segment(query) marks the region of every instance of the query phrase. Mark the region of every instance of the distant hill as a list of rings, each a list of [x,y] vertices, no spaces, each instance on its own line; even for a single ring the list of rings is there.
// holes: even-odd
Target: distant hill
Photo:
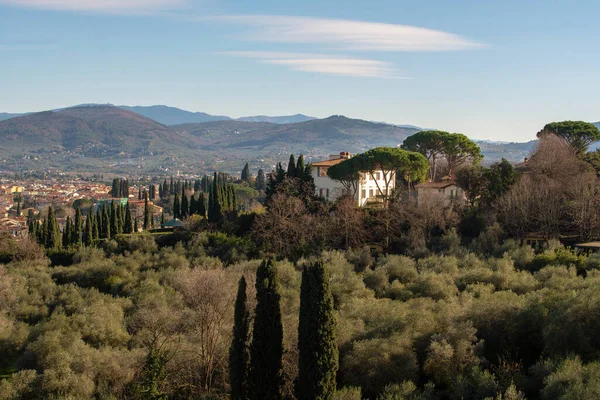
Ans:
[[[315,117],[308,116],[301,114],[294,114],[296,115],[284,116],[274,116],[276,117],[262,115],[237,118],[238,121],[255,122],[266,122],[278,124],[287,124],[294,123],[303,122],[316,119]]]
[[[11,113],[0,113],[0,121],[18,117],[23,115],[25,114]]]
[[[53,168],[75,171],[111,171],[118,174],[143,172],[162,174],[182,170],[197,173],[218,170],[234,174],[248,161],[254,166],[270,170],[279,161],[286,160],[290,153],[304,154],[308,162],[319,160],[328,155],[346,151],[355,154],[377,146],[398,146],[409,136],[419,131],[418,127],[393,125],[350,118],[340,115],[292,123],[256,122],[230,119],[180,124],[169,126],[130,110],[109,105],[82,105],[69,108],[30,114],[0,121],[0,165],[6,170],[17,170]],[[486,164],[504,158],[514,162],[520,161],[532,151],[536,142],[518,143],[498,143],[479,141]],[[178,116],[177,109],[159,106],[155,110]]]
[[[264,122],[226,121],[216,121],[211,123],[178,125],[171,128],[185,131],[202,141],[204,148],[211,150],[230,149],[272,151],[287,148],[297,152],[314,153],[318,151],[324,154],[343,151],[358,152],[377,146],[397,146],[407,137],[415,133],[416,129],[398,127],[390,125],[349,118],[342,116],[334,116],[324,119],[315,119],[299,123],[279,124]]]
[[[203,123],[207,122],[232,120],[232,117],[221,115],[213,115],[202,112],[193,112],[163,105],[156,105],[154,106],[119,106],[119,108],[134,112],[161,123],[165,125],[176,125],[194,123]],[[242,117],[237,119],[238,121],[249,122],[269,122],[279,124],[283,124],[301,122],[311,120],[316,118],[300,114],[286,116],[266,116],[262,115],[256,116]]]
[[[194,112],[183,110],[178,108],[161,105],[156,105],[154,106],[118,106],[120,108],[137,113],[165,125],[176,125],[186,123],[199,123],[224,120],[230,120],[231,118],[227,116],[220,116],[212,115],[202,112]]]
[[[57,111],[46,111],[0,121],[0,138],[3,143],[3,149],[47,151],[51,149],[58,150],[77,151],[90,156],[105,156],[123,152],[131,154],[143,154],[175,147],[195,145],[187,133],[171,129],[155,121],[132,112],[111,106],[78,106]]]

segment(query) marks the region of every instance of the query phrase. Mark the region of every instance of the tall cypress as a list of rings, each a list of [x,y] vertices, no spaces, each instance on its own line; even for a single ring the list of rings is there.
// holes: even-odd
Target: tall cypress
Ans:
[[[148,196],[147,192],[144,192],[144,216],[143,229],[146,230],[150,229],[151,222],[150,217],[151,219],[148,200]]]
[[[48,210],[46,241],[46,248],[52,250],[56,250],[60,249],[61,245],[60,230],[57,221],[55,217],[54,211],[51,205]]]
[[[113,236],[117,235],[119,230],[118,225],[119,227],[117,212],[116,204],[113,200],[113,202],[111,202],[110,211],[110,228],[112,236]]]
[[[71,220],[69,216],[67,216],[64,229],[63,228],[62,239],[62,244],[65,249],[68,248],[71,242],[72,235],[71,224]]]
[[[134,221],[134,223],[133,232],[136,233],[139,231],[138,222],[137,217]]]
[[[185,192],[185,187],[182,188],[181,197],[181,219],[182,219],[186,218],[189,214],[189,204],[187,196]]]
[[[222,220],[222,188],[219,182],[217,173],[215,171],[214,177],[209,195],[208,210],[208,218],[209,222],[217,223]]]
[[[287,176],[291,178],[295,177],[297,176],[296,171],[296,163],[295,158],[293,154],[291,154],[289,160],[287,170]]]
[[[231,400],[246,400],[248,396],[247,391],[247,380],[249,357],[248,349],[249,327],[249,313],[246,302],[246,290],[247,284],[244,276],[242,276],[239,282],[237,295],[235,304],[233,336],[231,346],[229,352],[229,373],[231,389]]]
[[[301,400],[327,400],[332,399],[336,389],[336,375],[338,368],[338,351],[335,338],[336,325],[334,311],[334,304],[329,282],[329,275],[322,262],[318,262],[311,266],[304,266],[301,283],[298,344],[299,358],[299,372],[296,384],[296,399]]]
[[[199,196],[197,207],[197,213],[204,218],[206,218],[207,209],[206,204],[206,200],[205,196],[203,192],[201,192]]]
[[[296,170],[296,177],[300,178],[304,180],[306,173],[306,168],[303,155],[300,155],[297,161]]]
[[[125,213],[124,225],[123,232],[128,234],[132,233],[133,230],[132,225],[132,217],[130,207],[128,202],[126,206]]]
[[[265,174],[263,169],[259,169],[258,172],[256,182],[256,189],[260,191],[261,190],[265,190],[266,188],[266,181]]]
[[[173,210],[173,217],[177,219],[180,219],[181,217],[180,205],[179,196],[177,193],[175,193],[174,198],[172,210]]]
[[[83,233],[82,242],[84,246],[88,247],[92,245],[94,239],[93,236],[93,214],[90,213],[86,218],[84,231]]]
[[[256,306],[252,340],[250,349],[251,359],[249,378],[249,399],[254,400],[279,400],[283,398],[282,392],[283,382],[282,370],[283,340],[283,329],[282,325],[277,272],[273,260],[264,261],[257,270],[256,281]]]
[[[250,164],[246,163],[241,173],[241,180],[245,182],[249,182],[250,180],[250,174],[249,165]]]
[[[71,243],[77,246],[80,246],[82,242],[83,228],[83,224],[81,211],[79,207],[76,210],[74,224],[74,230],[73,228]]]

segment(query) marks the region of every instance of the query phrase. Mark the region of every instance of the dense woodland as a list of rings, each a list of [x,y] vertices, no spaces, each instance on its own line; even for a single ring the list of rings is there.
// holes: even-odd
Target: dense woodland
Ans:
[[[600,139],[600,133],[578,122],[548,124],[540,134],[540,144],[527,162],[516,167],[505,161],[483,168],[478,151],[468,139],[445,132],[428,131],[405,142],[403,148],[379,148],[353,157],[331,173],[350,186],[355,171],[387,166],[397,171],[397,191],[376,205],[358,208],[349,196],[332,203],[316,197],[309,166],[294,158],[257,183],[245,167],[240,181],[216,174],[197,183],[158,182],[139,196],[164,203],[170,218],[177,212],[185,226],[173,232],[152,231],[151,220],[139,234],[125,208],[105,207],[100,211],[74,210],[68,233],[58,231],[51,208],[35,223],[34,234],[25,239],[1,238],[0,247],[0,399],[122,399],[497,399],[600,399],[600,255],[579,252],[557,240],[567,237],[579,241],[600,239],[600,187],[597,176],[598,154],[586,151],[590,143]],[[417,182],[451,174],[466,191],[467,200],[464,205],[415,200],[413,187]],[[264,197],[264,205],[242,207],[235,187],[253,188]],[[549,240],[539,250],[521,243],[521,239],[532,231]],[[115,181],[114,194],[122,194],[127,184]]]

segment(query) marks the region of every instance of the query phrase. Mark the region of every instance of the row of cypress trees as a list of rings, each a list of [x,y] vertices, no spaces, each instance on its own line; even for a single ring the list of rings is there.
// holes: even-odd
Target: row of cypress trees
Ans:
[[[232,221],[237,215],[237,201],[234,187],[223,180],[219,174],[215,172],[214,175],[209,193],[207,212],[208,221],[214,223],[222,222],[226,218]]]
[[[75,218],[66,217],[65,226],[61,234],[54,210],[51,205],[48,209],[48,216],[40,222],[31,215],[28,218],[29,235],[48,250],[58,250],[62,247],[67,248],[73,246],[78,247],[82,245],[91,246],[97,243],[99,239],[109,239],[113,236],[122,233],[129,234],[139,231],[137,220],[133,220],[129,204],[123,205],[113,202],[105,203],[94,211],[92,206],[89,211],[84,223],[80,208],[76,208]],[[144,229],[154,228],[154,219],[149,210],[148,200],[146,195],[144,222]]]
[[[284,352],[280,300],[277,272],[273,260],[263,261],[256,274],[256,306],[251,340],[249,336],[250,328],[250,313],[246,304],[246,282],[245,277],[240,278],[235,306],[233,337],[230,349],[229,363],[232,400],[279,400],[283,398],[283,388],[282,357]],[[303,268],[301,289],[298,344],[299,356],[299,375],[295,386],[296,398],[300,400],[327,400],[332,399],[336,389],[336,375],[338,368],[338,351],[335,339],[335,322],[333,296],[330,289],[328,272],[321,261]]]

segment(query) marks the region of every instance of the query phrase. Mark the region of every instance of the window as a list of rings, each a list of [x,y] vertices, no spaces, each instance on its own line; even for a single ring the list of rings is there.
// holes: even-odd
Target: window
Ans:
[[[326,196],[328,200],[329,198],[329,189],[326,189]]]
[[[366,191],[367,190],[363,189],[361,191],[361,197],[362,199],[366,198]]]
[[[323,188],[321,188],[319,192],[319,193],[321,197],[325,197],[328,191],[327,189]]]
[[[376,177],[377,180],[380,180],[381,179],[381,175],[380,172],[377,172]]]
[[[374,194],[373,191],[373,189],[370,189],[369,192],[369,197],[372,198]]]
[[[317,174],[321,177],[323,177],[327,176],[327,168],[325,167],[319,167],[319,174]]]

